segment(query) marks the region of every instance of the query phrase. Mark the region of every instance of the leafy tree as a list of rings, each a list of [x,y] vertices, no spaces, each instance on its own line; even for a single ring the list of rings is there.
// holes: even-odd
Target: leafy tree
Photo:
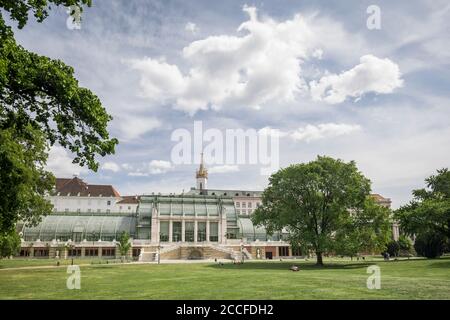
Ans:
[[[264,225],[269,233],[286,228],[290,231],[289,241],[296,246],[306,247],[316,253],[318,265],[323,265],[323,254],[337,250],[344,252],[355,253],[364,247],[364,239],[370,240],[369,247],[377,247],[385,244],[388,221],[387,212],[369,200],[370,181],[359,172],[353,160],[348,163],[328,157],[318,156],[317,160],[304,164],[296,164],[280,170],[270,177],[268,186],[263,193],[261,206],[257,208],[252,218],[254,223],[258,225]]]
[[[0,214],[0,232],[14,232],[14,226],[20,219],[32,224],[39,222],[39,216],[51,213],[51,204],[42,197],[51,191],[54,185],[54,175],[44,170],[49,147],[57,143],[75,154],[74,162],[82,166],[86,165],[95,172],[99,167],[95,157],[114,153],[117,140],[108,136],[107,125],[112,118],[108,115],[97,96],[87,89],[80,86],[74,76],[74,70],[59,60],[54,60],[28,51],[16,43],[11,27],[7,26],[3,17],[4,12],[9,13],[10,19],[17,22],[19,28],[23,28],[26,24],[30,11],[40,23],[47,17],[51,5],[77,6],[91,5],[91,0],[0,0],[0,27]]]
[[[117,244],[120,254],[122,257],[127,255],[130,248],[131,248],[131,244],[129,235],[127,232],[123,231],[120,236]]]
[[[339,255],[343,255],[353,257],[362,252],[378,252],[382,251],[389,240],[392,233],[391,228],[390,217],[391,211],[387,208],[376,204],[373,198],[367,196],[362,209],[356,210],[354,214],[347,216],[346,221],[339,230],[337,230],[334,236],[334,252]]]
[[[412,243],[410,239],[403,235],[400,235],[398,242],[400,250],[408,253],[411,251],[412,247]]]
[[[19,236],[18,234],[13,232],[14,233],[6,233],[0,234],[0,258],[16,255],[20,248],[21,241]]]
[[[408,204],[399,208],[395,213],[395,219],[399,221],[401,230],[406,234],[411,236],[416,235],[421,242],[419,248],[429,245],[439,247],[440,239],[445,243],[450,237],[450,171],[447,169],[439,169],[436,174],[425,179],[426,185],[424,189],[413,190],[413,200]],[[438,249],[434,249],[429,252],[438,252]],[[417,254],[420,254],[416,247]],[[423,253],[425,251],[419,249]],[[423,254],[422,255],[427,257],[427,255]]]

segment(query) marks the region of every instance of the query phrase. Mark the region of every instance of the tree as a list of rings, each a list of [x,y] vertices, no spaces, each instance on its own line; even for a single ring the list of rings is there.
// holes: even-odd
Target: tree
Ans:
[[[98,168],[96,157],[114,153],[117,139],[109,138],[107,124],[112,118],[107,113],[97,96],[87,89],[80,86],[74,76],[74,70],[59,60],[55,60],[29,52],[16,43],[12,29],[6,25],[0,10],[0,190],[0,232],[12,233],[18,220],[23,220],[30,224],[36,224],[42,215],[50,214],[52,205],[42,197],[51,191],[54,185],[54,176],[45,170],[49,147],[58,144],[70,150],[75,156],[73,162],[82,166],[86,165],[95,172]],[[47,17],[51,5],[78,6],[91,5],[91,0],[0,0],[0,8],[10,14],[10,19],[18,22],[18,27],[23,29],[31,11],[40,23]]]
[[[271,176],[269,180],[269,186],[263,191],[262,204],[255,212],[252,219],[256,225],[264,225],[269,233],[281,230],[286,227],[289,231],[289,240],[293,246],[300,246],[316,253],[318,265],[323,265],[323,254],[337,250],[354,253],[364,247],[363,239],[371,240],[367,247],[377,247],[386,240],[386,228],[389,224],[387,211],[374,204],[369,198],[370,182],[356,167],[353,161],[348,163],[328,157],[318,156],[317,160],[304,164],[296,164],[280,170]]]
[[[129,235],[127,232],[123,231],[120,236],[117,245],[121,256],[123,257],[127,255],[130,248],[131,248],[131,244]]]
[[[336,254],[353,257],[362,252],[378,252],[384,249],[392,234],[390,219],[391,211],[387,208],[376,204],[373,198],[367,196],[363,208],[358,210],[353,214],[347,217],[347,221],[342,226],[334,235],[334,250]]]
[[[418,235],[414,243],[414,247],[418,255],[429,258],[435,258],[440,257],[443,253],[445,249],[446,243],[446,239],[441,234],[437,234],[426,232],[427,233],[422,233]]]
[[[391,257],[398,257],[400,252],[400,246],[398,242],[394,240],[392,240],[392,241],[388,243],[386,247],[386,251],[388,252]]]
[[[416,235],[418,239],[421,239],[422,244],[441,243],[441,238],[444,243],[450,239],[450,171],[446,168],[437,170],[437,175],[433,175],[426,179],[426,188],[413,190],[413,199],[410,203],[399,208],[395,213],[395,219],[399,221],[400,229],[406,234],[411,236]]]
[[[18,234],[16,233],[4,233],[0,235],[0,258],[14,256],[12,255],[16,255],[20,248],[21,240]]]

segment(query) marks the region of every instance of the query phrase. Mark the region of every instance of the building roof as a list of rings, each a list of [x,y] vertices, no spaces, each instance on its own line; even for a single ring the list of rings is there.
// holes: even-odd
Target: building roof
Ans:
[[[117,190],[111,185],[97,185],[89,184],[77,177],[71,179],[57,178],[56,181],[56,187],[55,194],[62,196],[74,196],[109,197],[121,197]]]
[[[227,190],[223,189],[208,189],[202,190],[194,188],[190,188],[192,189],[187,192],[187,194],[197,194],[222,196],[237,197],[261,197],[263,192],[264,191],[246,190],[241,190],[231,189]]]
[[[138,196],[122,196],[122,200],[118,201],[117,204],[138,204],[140,199],[140,197]]]
[[[89,216],[79,215],[61,215],[54,214],[45,216],[39,224],[35,226],[30,226],[24,225],[22,231],[24,237],[27,236],[38,239],[56,239],[61,236],[68,236],[72,238],[74,232],[82,233],[84,236],[96,234],[99,236],[105,235],[112,236],[116,236],[125,231],[131,235],[135,235],[136,218],[132,216],[107,216],[93,215]]]
[[[370,195],[375,201],[380,202],[391,202],[391,199],[387,198],[384,197],[379,194],[372,194]]]

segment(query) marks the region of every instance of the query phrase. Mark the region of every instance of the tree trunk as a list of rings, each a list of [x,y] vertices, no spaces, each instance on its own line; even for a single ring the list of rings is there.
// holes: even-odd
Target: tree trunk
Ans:
[[[321,266],[323,266],[323,263],[322,252],[316,252],[317,260],[316,265]]]

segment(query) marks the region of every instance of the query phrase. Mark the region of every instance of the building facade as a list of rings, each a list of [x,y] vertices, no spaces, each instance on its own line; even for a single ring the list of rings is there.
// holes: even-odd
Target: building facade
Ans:
[[[124,231],[130,235],[132,246],[128,255],[139,261],[155,261],[161,259],[268,259],[303,256],[299,250],[293,251],[286,240],[288,236],[287,229],[270,236],[263,227],[252,225],[251,216],[261,202],[262,191],[207,189],[208,172],[202,161],[196,173],[196,186],[186,193],[175,195],[159,195],[122,196],[110,185],[91,185],[76,177],[69,179],[57,179],[55,189],[48,198],[54,206],[54,211],[51,215],[44,217],[39,225],[33,227],[18,223],[18,231],[22,239],[21,257],[48,257],[52,258],[89,257],[113,258],[118,256],[117,241]],[[373,198],[381,205],[390,207],[390,200],[374,193]],[[394,226],[393,235],[398,237],[398,227]]]

